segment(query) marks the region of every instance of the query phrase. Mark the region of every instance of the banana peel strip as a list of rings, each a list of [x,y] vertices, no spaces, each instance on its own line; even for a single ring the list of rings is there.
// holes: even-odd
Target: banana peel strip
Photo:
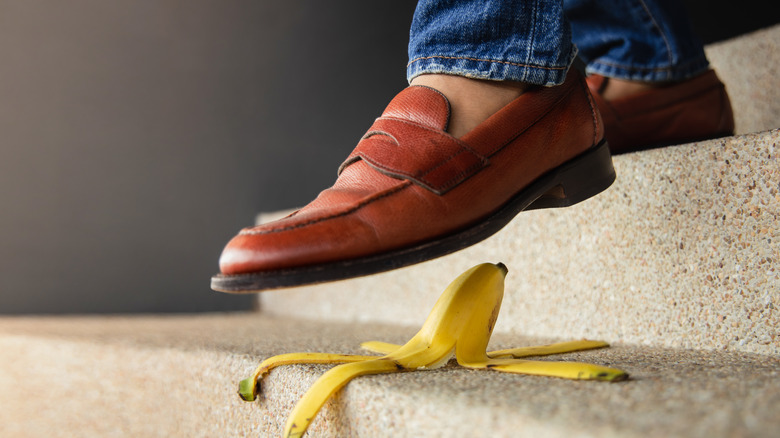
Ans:
[[[628,378],[628,374],[621,370],[594,364],[563,361],[534,361],[520,358],[549,355],[609,347],[605,342],[584,340],[487,352],[486,348],[498,315],[503,297],[506,268],[503,264],[484,263],[467,270],[452,282],[443,293],[418,333],[403,346],[379,341],[361,343],[362,348],[384,356],[373,356],[318,353],[293,353],[274,356],[262,362],[253,375],[239,384],[239,394],[243,400],[252,401],[256,399],[261,378],[275,367],[292,364],[339,364],[322,375],[298,402],[289,416],[283,437],[301,437],[325,402],[352,379],[365,375],[433,369],[443,366],[454,356],[459,365],[467,368],[570,379],[619,382]]]

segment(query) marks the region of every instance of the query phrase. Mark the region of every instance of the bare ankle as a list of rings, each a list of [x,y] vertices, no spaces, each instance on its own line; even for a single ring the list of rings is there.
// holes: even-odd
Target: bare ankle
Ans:
[[[459,76],[438,74],[427,74],[418,76],[411,81],[411,85],[422,85],[436,89],[446,96],[450,102],[451,108],[450,122],[447,131],[455,137],[461,137],[523,93],[529,86],[525,83],[505,81],[492,81],[472,79]]]

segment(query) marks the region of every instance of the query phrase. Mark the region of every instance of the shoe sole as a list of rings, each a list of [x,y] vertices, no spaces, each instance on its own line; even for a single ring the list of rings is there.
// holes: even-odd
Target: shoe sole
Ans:
[[[211,288],[217,291],[235,294],[242,294],[349,279],[388,271],[416,264],[446,255],[473,245],[491,236],[500,230],[522,211],[538,209],[568,207],[589,198],[607,189],[615,180],[615,173],[608,145],[605,140],[584,153],[550,171],[532,183],[484,220],[449,235],[424,243],[371,256],[317,265],[270,271],[231,275],[217,274],[211,278]]]

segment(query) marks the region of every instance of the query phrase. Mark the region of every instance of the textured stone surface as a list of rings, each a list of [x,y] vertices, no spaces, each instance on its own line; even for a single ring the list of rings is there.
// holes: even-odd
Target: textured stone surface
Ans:
[[[471,265],[487,261],[503,261],[510,269],[503,309],[496,330],[517,334],[554,337],[597,337],[616,342],[688,348],[723,349],[780,355],[779,319],[780,293],[780,172],[777,163],[780,130],[619,156],[614,159],[619,178],[607,192],[571,208],[523,213],[496,235],[472,248],[423,264],[375,276],[341,282],[261,294],[263,312],[344,321],[370,321],[411,324],[422,320],[448,282]]]
[[[376,325],[327,323],[276,319],[251,315],[35,318],[0,318],[0,436],[18,438],[46,436],[65,437],[278,436],[293,405],[328,366],[302,365],[277,368],[264,381],[262,396],[257,403],[242,403],[235,393],[237,382],[248,375],[261,360],[278,353],[300,351],[359,353],[358,343],[371,338],[403,343],[415,330]],[[439,370],[358,378],[337,395],[314,420],[309,437],[369,436],[373,437],[424,436],[569,437],[773,437],[780,426],[780,358],[746,353],[690,351],[618,345],[613,348],[560,356],[559,360],[580,360],[623,368],[633,377],[622,383],[583,382],[462,369],[452,365]],[[491,343],[496,349],[541,343],[539,339],[499,335]]]
[[[777,71],[780,66],[780,24],[771,27],[705,47],[707,57],[726,86],[735,112],[735,129],[737,133],[750,133],[780,128],[780,88],[778,84]]]

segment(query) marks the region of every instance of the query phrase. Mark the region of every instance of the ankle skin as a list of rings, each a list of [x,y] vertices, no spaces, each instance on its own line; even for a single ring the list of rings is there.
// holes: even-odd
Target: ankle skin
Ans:
[[[462,137],[489,117],[518,97],[531,86],[527,84],[509,81],[493,81],[474,79],[451,75],[435,74],[427,74],[418,76],[411,81],[412,86],[426,86],[434,89],[445,95],[451,104],[451,114],[447,132],[457,138]]]

